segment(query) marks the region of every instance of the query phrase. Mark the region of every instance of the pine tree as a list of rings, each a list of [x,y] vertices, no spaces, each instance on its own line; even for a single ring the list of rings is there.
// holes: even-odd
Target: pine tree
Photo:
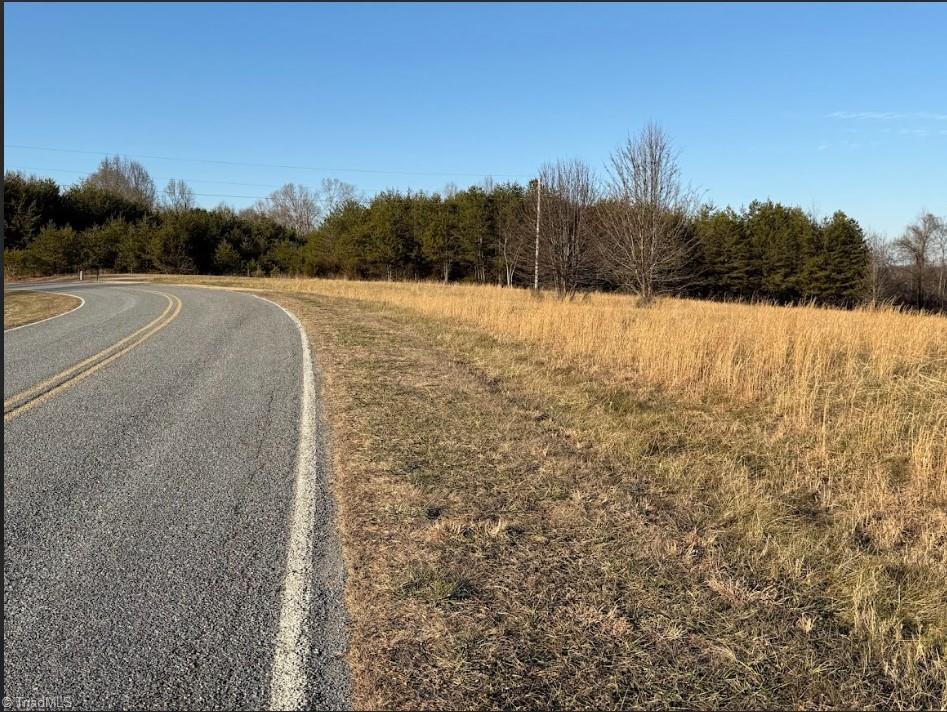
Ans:
[[[705,272],[702,280],[703,290],[707,294],[731,298],[751,298],[758,289],[757,260],[745,231],[743,218],[729,207],[723,210],[703,210],[697,221],[697,236],[702,254]]]
[[[822,227],[824,252],[825,278],[821,296],[824,301],[845,305],[851,305],[862,299],[865,294],[869,255],[869,250],[863,231],[856,221],[838,210]]]
[[[812,251],[815,240],[815,227],[809,217],[799,208],[792,208],[770,201],[764,202],[754,201],[750,206],[745,219],[746,230],[751,244],[757,254],[760,278],[760,292],[765,296],[781,302],[789,302],[799,299],[803,293],[801,282],[805,256]]]
[[[449,280],[452,269],[461,257],[461,253],[456,216],[456,206],[452,201],[443,202],[438,194],[416,206],[417,219],[416,226],[420,241],[422,256],[433,265],[444,282]]]
[[[75,271],[79,266],[82,258],[81,245],[78,234],[72,227],[57,228],[51,224],[41,230],[39,234],[26,251],[26,259],[29,266],[43,274],[62,274]]]

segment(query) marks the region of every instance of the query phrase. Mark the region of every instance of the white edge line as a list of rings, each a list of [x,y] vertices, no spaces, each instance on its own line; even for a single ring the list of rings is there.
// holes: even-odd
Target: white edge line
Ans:
[[[20,329],[33,326],[68,315],[81,308],[85,305],[85,300],[80,296],[65,292],[58,291],[54,292],[46,290],[11,290],[14,291],[32,291],[50,294],[64,294],[76,298],[80,300],[80,304],[70,310],[54,316],[7,329],[2,332],[5,334]]]
[[[297,317],[284,307],[264,297],[252,295],[279,308],[291,318],[299,331],[302,346],[303,378],[298,445],[294,489],[294,501],[287,548],[286,569],[277,633],[275,640],[270,682],[269,710],[298,710],[304,708],[307,678],[306,665],[309,649],[308,632],[307,628],[310,608],[314,509],[313,471],[315,454],[315,390],[312,359],[308,337],[303,326]]]

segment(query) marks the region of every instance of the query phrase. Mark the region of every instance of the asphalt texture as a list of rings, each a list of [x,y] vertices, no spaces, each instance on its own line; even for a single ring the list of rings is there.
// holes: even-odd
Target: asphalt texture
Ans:
[[[301,340],[295,323],[277,307],[248,294],[161,285],[62,285],[46,288],[83,297],[86,305],[68,315],[4,334],[4,397],[26,388],[115,343],[156,318],[169,303],[160,293],[177,295],[183,306],[169,326],[92,375],[4,424],[4,696],[12,700],[65,699],[74,708],[217,709],[263,709],[269,705],[270,679],[287,558],[288,529],[293,508],[302,382]],[[312,474],[316,491],[311,597],[306,624],[306,707],[337,709],[348,706],[342,567],[326,470],[325,429],[320,419]]]

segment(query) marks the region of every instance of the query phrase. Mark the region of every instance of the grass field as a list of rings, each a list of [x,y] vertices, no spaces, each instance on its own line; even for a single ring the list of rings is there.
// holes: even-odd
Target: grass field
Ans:
[[[10,329],[64,313],[73,309],[80,303],[79,299],[70,295],[31,291],[4,292],[4,329]]]
[[[947,319],[917,314],[718,304],[669,299],[643,309],[626,297],[596,294],[569,302],[499,288],[310,280],[201,279],[209,283],[269,290],[304,320],[324,370],[352,627],[352,662],[357,704],[366,707],[587,706],[726,706],[943,707],[947,697]]]

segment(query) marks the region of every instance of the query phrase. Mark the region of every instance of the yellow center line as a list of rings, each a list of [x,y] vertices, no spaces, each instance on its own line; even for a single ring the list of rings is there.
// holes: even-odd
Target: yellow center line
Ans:
[[[178,297],[161,292],[152,292],[148,293],[159,294],[168,299],[168,305],[158,317],[130,335],[92,356],[48,379],[38,384],[12,396],[4,401],[4,423],[8,422],[17,416],[48,400],[67,389],[72,387],[105,366],[124,355],[170,324],[179,314],[182,308],[182,303]]]

